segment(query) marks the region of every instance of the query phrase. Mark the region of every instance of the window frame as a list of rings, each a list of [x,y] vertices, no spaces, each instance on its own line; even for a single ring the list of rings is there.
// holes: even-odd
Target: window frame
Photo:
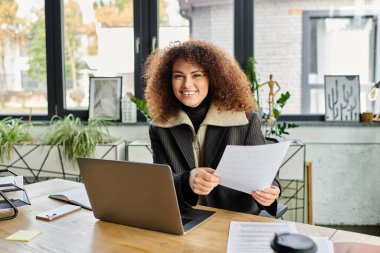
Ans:
[[[65,77],[64,52],[64,0],[45,0],[46,50],[47,78],[47,86],[48,102],[47,115],[32,115],[33,120],[49,120],[53,115],[63,116],[71,113],[72,114],[79,117],[83,120],[88,120],[89,110],[69,110],[65,109],[65,85],[66,81]],[[134,45],[135,59],[135,75],[134,79],[135,83],[135,96],[138,98],[144,98],[145,81],[143,78],[143,66],[145,61],[148,56],[157,46],[159,33],[158,34],[159,22],[159,4],[158,0],[150,1],[144,1],[134,0],[133,9],[134,17],[134,31],[135,41]],[[239,47],[234,46],[235,54],[240,56],[238,60],[240,64],[244,65],[249,55],[253,55],[253,39],[245,40],[253,35],[253,31],[247,34],[244,28],[253,27],[253,17],[249,14],[253,13],[253,2],[235,0],[235,29],[240,29],[235,34],[234,43],[240,43]],[[138,110],[137,115],[138,122],[146,122],[145,118]],[[22,118],[28,119],[29,115],[17,115]],[[1,118],[14,115],[0,115]],[[247,22],[245,17],[248,17],[252,22]],[[243,25],[237,25],[238,23]]]
[[[32,120],[49,120],[53,115],[64,116],[70,114],[77,116],[83,120],[87,120],[89,115],[89,110],[69,110],[65,109],[65,83],[64,48],[64,0],[45,0],[45,17],[46,51],[47,79],[47,90],[48,102],[47,115],[32,115]],[[143,98],[145,85],[142,76],[142,67],[146,58],[157,45],[152,45],[155,36],[158,37],[158,6],[157,1],[144,1],[134,0],[133,9],[134,16],[135,54],[135,96],[139,98]],[[0,115],[0,119],[11,116],[21,118],[27,120],[30,115]],[[142,114],[138,111],[138,121],[146,121]],[[136,37],[142,42],[136,45]]]
[[[310,55],[311,47],[310,37],[311,33],[311,20],[321,18],[354,18],[359,13],[354,11],[348,10],[336,10],[332,11],[303,11],[303,29],[302,34],[303,38],[302,45],[302,65],[301,106],[301,116],[309,116],[320,117],[324,122],[325,118],[325,115],[319,114],[307,114],[310,109],[310,93],[312,89],[324,89],[323,84],[309,84],[308,79],[308,75],[310,71],[310,66],[308,63],[308,56]],[[374,69],[372,78],[375,80],[378,80],[380,76],[380,70],[376,67],[380,61],[380,40],[377,38],[380,33],[379,26],[379,17],[380,13],[372,11],[360,11],[361,16],[368,18],[373,18],[375,23],[374,38],[374,52],[373,63]]]
[[[247,70],[249,56],[254,56],[254,1],[243,1],[235,0],[234,3],[234,50],[235,58],[239,63],[243,70]]]
[[[32,115],[33,120],[48,120],[54,115],[63,116],[71,113],[79,117],[83,120],[88,120],[88,110],[67,110],[64,106],[65,100],[64,98],[65,90],[64,49],[64,35],[63,4],[64,0],[45,0],[46,51],[47,77],[48,111],[47,115]],[[143,78],[143,65],[147,57],[157,46],[159,33],[158,34],[159,22],[159,0],[149,1],[134,0],[133,9],[134,17],[135,78],[135,96],[143,99],[145,86],[145,81]],[[243,70],[247,70],[247,61],[249,56],[254,56],[254,1],[248,1],[234,0],[234,51],[236,60],[241,66]],[[324,115],[318,114],[305,114],[305,99],[309,104],[310,94],[310,90],[307,86],[305,74],[309,67],[306,63],[307,50],[310,50],[310,45],[308,40],[310,31],[310,23],[307,21],[312,17],[329,17],[337,15],[347,15],[354,12],[340,11],[303,11],[302,81],[301,87],[302,101],[302,109],[301,114],[288,115],[284,114],[280,116],[280,120],[295,121],[324,121]],[[380,79],[380,68],[376,69],[376,63],[380,62],[380,41],[377,37],[379,33],[379,13],[375,12],[366,11],[364,15],[373,15],[376,19],[375,44],[375,80]],[[138,111],[138,122],[146,122],[145,117]],[[17,117],[22,117],[27,120],[29,115],[17,115]],[[1,115],[0,118],[2,118],[15,115]],[[191,30],[191,19],[190,21],[190,32]]]

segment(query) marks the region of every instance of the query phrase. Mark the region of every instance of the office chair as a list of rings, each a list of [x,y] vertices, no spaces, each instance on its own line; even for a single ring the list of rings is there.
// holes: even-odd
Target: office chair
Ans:
[[[277,211],[275,216],[274,216],[270,214],[265,210],[261,210],[261,211],[258,215],[260,216],[274,218],[279,219],[277,218],[282,218],[283,215],[288,209],[287,205],[282,204],[278,202]],[[265,137],[268,145],[269,144],[277,143],[279,142],[277,139],[268,137]]]
[[[272,215],[265,210],[261,210],[259,214],[257,215],[265,217],[274,218],[279,219],[277,218],[282,218],[282,217],[288,209],[287,205],[282,204],[278,202],[277,211],[275,216]]]

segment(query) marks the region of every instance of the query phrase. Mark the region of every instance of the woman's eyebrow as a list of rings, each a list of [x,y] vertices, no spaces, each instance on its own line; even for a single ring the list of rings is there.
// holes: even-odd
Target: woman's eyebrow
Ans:
[[[190,73],[190,74],[194,74],[195,73],[200,72],[204,74],[206,72],[203,70],[195,70],[191,72]],[[173,70],[173,74],[176,73],[184,74],[184,72],[177,70]]]

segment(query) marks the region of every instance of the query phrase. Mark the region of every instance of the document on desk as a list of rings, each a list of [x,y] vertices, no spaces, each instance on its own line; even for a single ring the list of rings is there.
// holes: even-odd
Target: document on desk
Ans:
[[[227,253],[243,253],[248,252],[273,253],[270,244],[271,241],[274,237],[275,233],[281,233],[286,232],[295,233],[297,232],[296,228],[295,223],[291,222],[240,222],[232,221],[230,225],[228,243],[227,249]]]
[[[326,237],[316,237],[314,236],[310,238],[315,242],[317,246],[317,250],[316,253],[334,253],[334,251],[333,242],[328,239],[330,238]]]
[[[89,210],[92,210],[92,208],[84,185],[83,184],[79,187],[78,187],[64,191],[55,193],[49,195],[49,198],[51,198],[65,202],[70,204],[77,205]]]
[[[292,141],[285,141],[278,143],[265,145],[249,146],[243,146],[227,145],[223,155],[217,168],[214,174],[221,178],[220,184],[224,186],[250,194],[252,191],[261,190],[270,187]]]

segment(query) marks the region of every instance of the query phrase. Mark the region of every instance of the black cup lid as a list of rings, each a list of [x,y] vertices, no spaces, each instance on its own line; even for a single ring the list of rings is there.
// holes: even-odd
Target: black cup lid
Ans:
[[[281,253],[315,253],[317,249],[315,242],[310,238],[304,235],[292,233],[285,233],[277,234],[277,232],[274,238],[271,243],[271,246],[274,251]]]

